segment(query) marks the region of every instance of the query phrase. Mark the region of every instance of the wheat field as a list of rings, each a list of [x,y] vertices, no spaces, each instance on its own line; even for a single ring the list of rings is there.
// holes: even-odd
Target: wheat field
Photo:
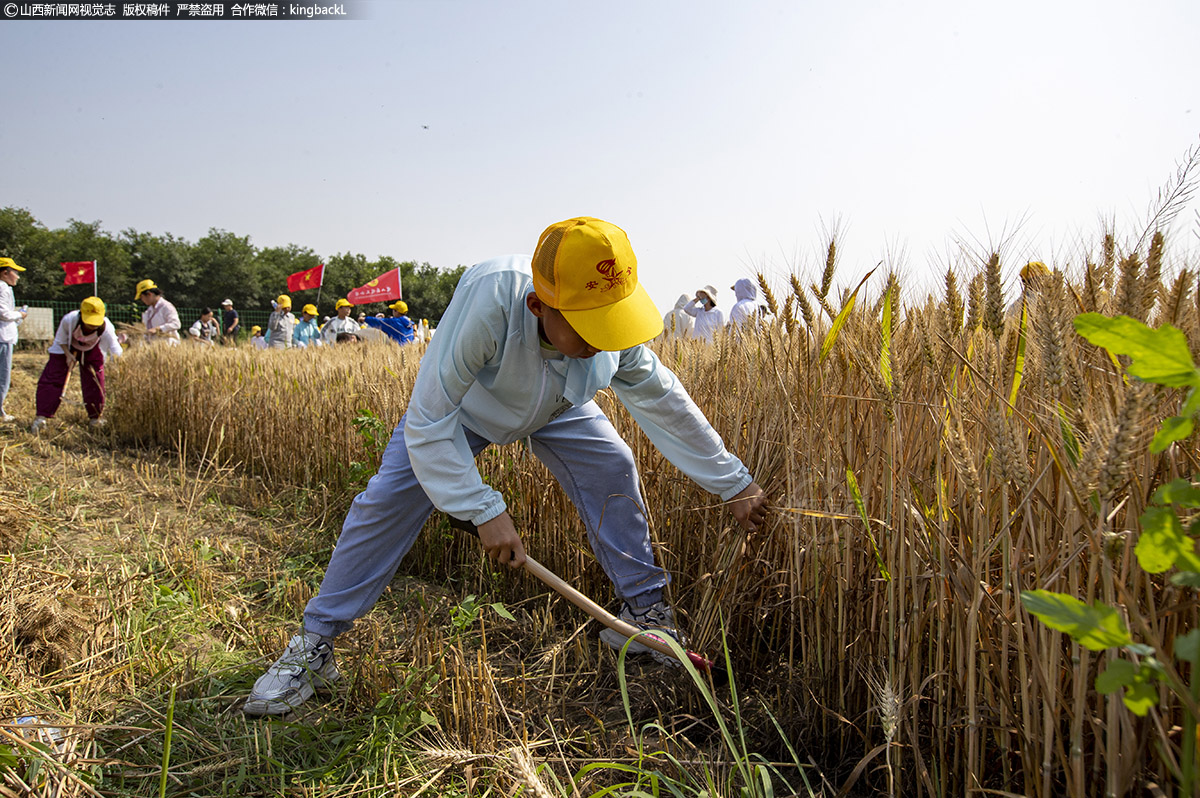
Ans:
[[[782,286],[758,277],[771,312],[754,334],[724,335],[712,346],[690,341],[656,341],[654,348],[771,496],[773,521],[757,534],[743,534],[717,502],[659,456],[611,394],[597,398],[636,453],[658,554],[674,579],[670,595],[700,650],[717,651],[725,640],[739,683],[758,697],[792,747],[858,765],[850,776],[900,794],[1120,795],[1173,780],[1157,750],[1178,751],[1182,709],[1163,692],[1161,706],[1139,719],[1091,686],[1109,655],[1083,649],[1027,614],[1017,596],[1023,590],[1043,588],[1119,603],[1140,640],[1166,653],[1177,635],[1196,626],[1197,608],[1189,592],[1131,566],[1139,515],[1157,484],[1197,473],[1194,437],[1154,456],[1146,448],[1159,420],[1175,411],[1180,395],[1128,379],[1118,362],[1076,335],[1070,321],[1079,312],[1121,314],[1185,330],[1194,353],[1200,345],[1197,271],[1185,265],[1167,268],[1161,234],[1142,251],[1121,252],[1110,234],[1093,262],[1054,265],[1011,310],[1017,268],[995,255],[949,267],[938,295],[908,296],[896,275],[876,273],[856,292],[835,290],[836,240],[820,275],[795,274]],[[379,457],[363,430],[385,436],[403,412],[422,350],[384,344],[288,351],[147,347],[133,349],[111,369],[109,400],[114,439],[122,446],[169,448],[202,468],[237,470],[267,491],[335,492]],[[518,444],[481,455],[480,470],[506,496],[531,554],[585,593],[606,602],[611,588],[588,551],[583,526],[546,470]],[[424,533],[403,571],[431,582],[465,572],[476,573],[474,591],[516,603],[528,597],[529,583],[479,567],[478,549],[439,530]],[[457,724],[463,739],[498,739],[494,715]]]

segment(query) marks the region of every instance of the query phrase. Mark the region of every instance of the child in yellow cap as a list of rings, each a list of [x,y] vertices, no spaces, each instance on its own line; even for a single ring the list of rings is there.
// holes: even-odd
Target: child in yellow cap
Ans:
[[[269,316],[265,333],[265,338],[269,347],[273,349],[292,348],[294,328],[297,321],[291,310],[292,303],[289,295],[280,295],[274,302],[274,310]]]
[[[374,605],[435,507],[477,527],[482,547],[493,559],[517,569],[525,562],[524,546],[502,495],[483,481],[473,458],[487,446],[529,438],[533,452],[545,463],[581,513],[592,549],[622,602],[620,617],[635,626],[659,629],[683,641],[663,594],[669,576],[655,562],[633,454],[593,398],[610,386],[653,443],[683,472],[727,502],[740,525],[753,530],[767,516],[763,493],[741,461],[730,452],[673,375],[644,344],[662,331],[661,316],[638,281],[636,257],[623,230],[599,219],[581,217],[554,224],[543,233],[533,256],[507,256],[479,263],[465,271],[419,368],[406,413],[392,436],[379,470],[353,502],[319,592],[305,607],[303,626],[276,663],[257,681],[243,710],[251,715],[284,714],[339,678],[331,642]],[[627,639],[602,633],[603,642],[619,648]],[[635,641],[630,651],[651,651]]]
[[[338,334],[349,333],[357,336],[361,328],[351,316],[354,306],[346,298],[339,298],[335,305],[336,317],[325,323],[321,329],[322,340],[328,344],[336,343]]]
[[[27,311],[16,308],[14,296],[12,288],[18,283],[20,272],[25,271],[12,258],[4,257],[0,259],[0,421],[11,422],[16,419],[4,410],[6,397],[9,390],[13,349],[18,339],[18,325],[27,317]]]
[[[164,298],[162,290],[150,278],[138,282],[135,291],[135,299],[141,301],[146,308],[142,314],[142,323],[146,329],[146,342],[164,342],[175,345],[179,343],[182,324],[175,306]]]
[[[106,307],[99,297],[90,297],[83,300],[79,309],[66,314],[61,321],[48,351],[48,360],[38,380],[36,395],[36,417],[30,430],[35,434],[40,433],[55,414],[61,402],[68,378],[75,366],[79,365],[81,391],[91,427],[100,427],[106,422],[101,418],[105,401],[105,356],[120,357],[123,351],[114,327],[106,317]]]

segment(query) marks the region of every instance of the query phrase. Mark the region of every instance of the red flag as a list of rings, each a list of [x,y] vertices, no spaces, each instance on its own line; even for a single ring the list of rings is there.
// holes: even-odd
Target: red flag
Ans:
[[[324,264],[320,264],[316,267],[289,275],[287,282],[288,292],[294,292],[318,287],[323,284],[323,278]]]
[[[358,288],[351,290],[347,295],[347,299],[355,305],[359,305],[402,298],[400,269],[396,268],[385,273]]]
[[[85,262],[63,262],[60,264],[65,273],[63,285],[70,285],[87,283],[95,281],[95,261],[87,261]]]

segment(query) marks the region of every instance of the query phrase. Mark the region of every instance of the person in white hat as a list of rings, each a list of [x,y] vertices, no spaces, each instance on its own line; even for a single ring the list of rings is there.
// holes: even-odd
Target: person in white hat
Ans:
[[[239,314],[234,308],[232,299],[227,298],[221,303],[222,313],[222,337],[225,344],[235,344],[240,327],[240,321]]]
[[[716,332],[722,328],[725,322],[724,313],[716,307],[716,289],[710,285],[706,285],[701,289],[697,291],[693,300],[683,308],[684,312],[695,318],[694,336],[711,343]]]

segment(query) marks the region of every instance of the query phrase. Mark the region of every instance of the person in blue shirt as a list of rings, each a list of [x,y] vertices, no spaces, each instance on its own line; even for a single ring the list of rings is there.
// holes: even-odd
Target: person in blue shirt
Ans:
[[[370,327],[380,330],[393,340],[402,345],[413,342],[416,338],[415,325],[406,315],[408,308],[407,304],[401,299],[389,306],[393,315],[389,318],[366,317],[365,323]]]
[[[300,321],[295,324],[293,331],[293,346],[303,348],[309,346],[318,346],[322,345],[319,326],[317,319],[317,307],[312,304],[303,305]]]
[[[302,626],[277,661],[257,680],[242,710],[251,716],[286,714],[341,678],[334,661],[333,640],[375,605],[434,508],[475,526],[484,552],[500,563],[519,569],[526,559],[524,546],[502,494],[483,480],[473,458],[486,447],[528,438],[534,454],[544,462],[581,513],[592,549],[621,601],[620,618],[633,625],[684,639],[663,596],[669,575],[656,563],[633,453],[593,398],[609,386],[653,444],[685,474],[726,502],[742,528],[754,530],[767,519],[766,497],[744,464],[727,449],[673,372],[644,344],[662,332],[662,318],[638,280],[636,258],[624,230],[600,219],[581,216],[552,225],[541,236],[533,256],[511,255],[478,263],[465,271],[421,362],[406,411],[388,445],[377,473],[352,503],[318,594],[306,604]],[[627,638],[605,628],[600,639],[618,649]],[[634,640],[630,652],[658,654]]]

